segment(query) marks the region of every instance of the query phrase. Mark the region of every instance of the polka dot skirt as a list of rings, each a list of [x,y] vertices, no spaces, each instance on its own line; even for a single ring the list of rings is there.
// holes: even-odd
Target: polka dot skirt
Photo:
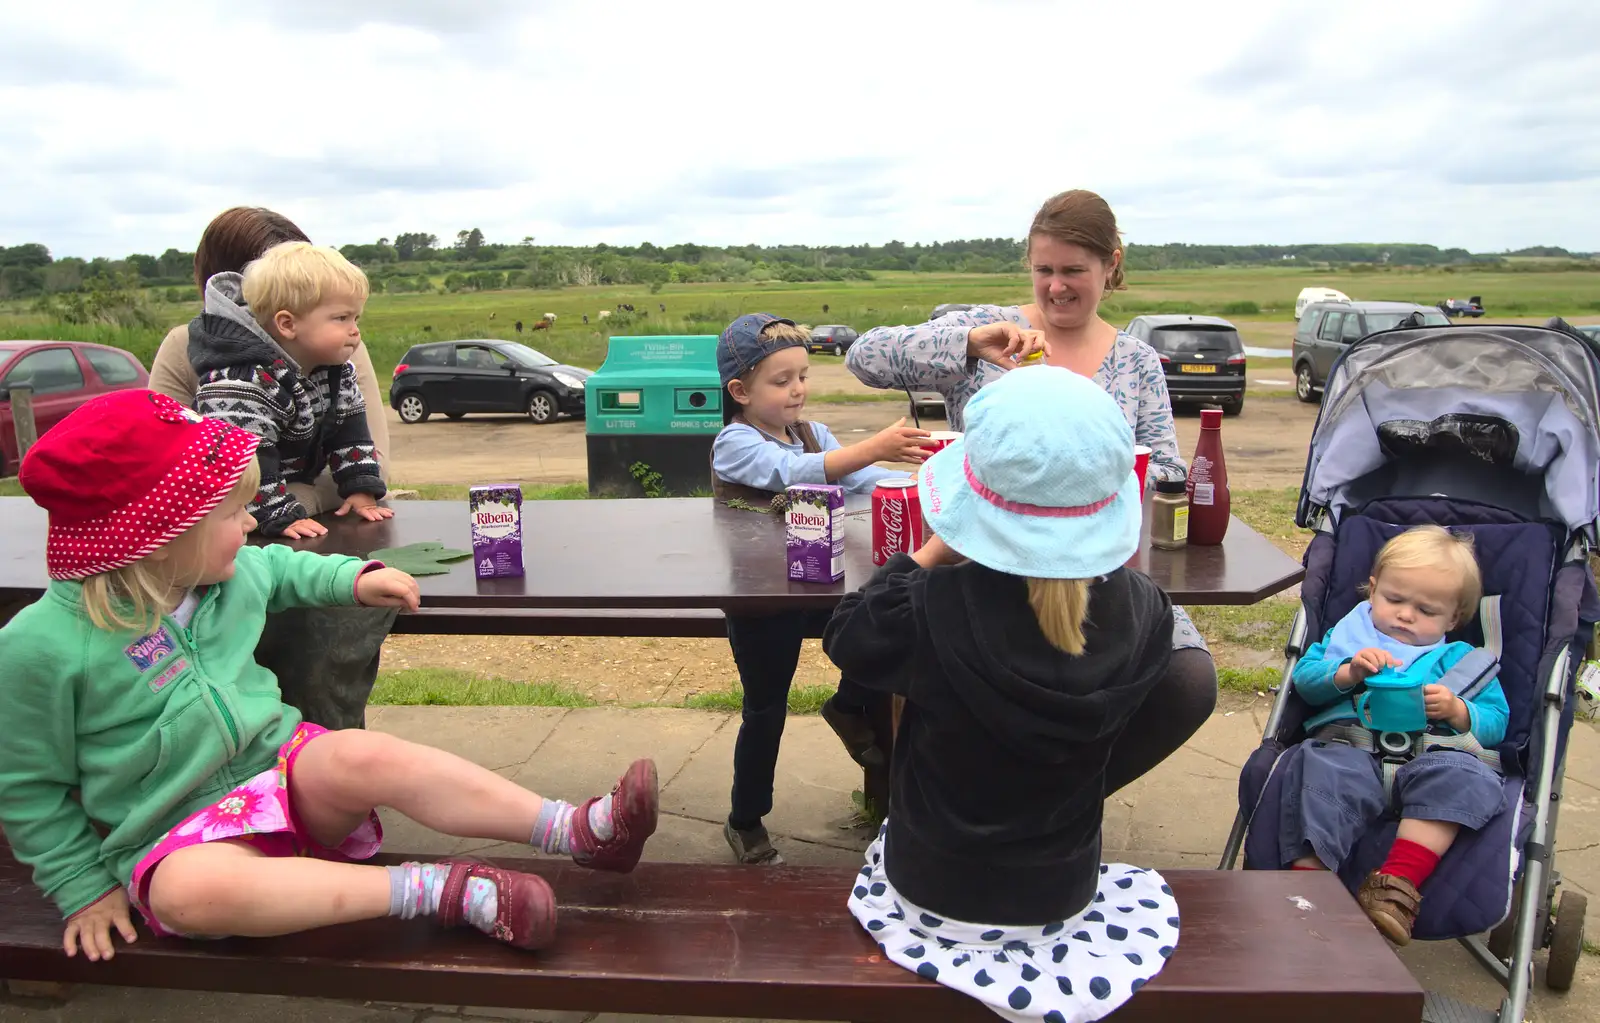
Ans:
[[[849,908],[890,961],[981,1001],[1003,1018],[1020,1022],[1071,1023],[1098,1020],[1118,1008],[1160,971],[1177,946],[1180,914],[1170,888],[1158,873],[1123,864],[1101,865],[1098,891],[1087,910],[1072,919],[1039,926],[988,926],[938,917],[900,897],[888,880],[884,862],[884,832],[879,832],[849,899]]]

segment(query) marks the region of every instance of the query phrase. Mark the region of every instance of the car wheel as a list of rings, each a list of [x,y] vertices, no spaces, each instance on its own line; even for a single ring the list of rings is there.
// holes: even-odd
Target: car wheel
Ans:
[[[466,413],[460,412],[452,412],[446,413],[446,417],[452,421],[463,419]]]
[[[558,405],[555,396],[548,391],[537,390],[530,395],[527,405],[527,414],[532,421],[539,424],[544,424],[554,421],[558,414]]]
[[[842,345],[836,342],[832,347],[831,352],[833,355],[838,356],[842,355],[844,350]]]
[[[1296,396],[1301,402],[1311,403],[1316,401],[1309,364],[1303,363],[1296,368]]]
[[[414,425],[427,421],[431,413],[426,401],[420,394],[408,393],[401,398],[397,406],[397,411],[403,423]]]
[[[1242,394],[1236,398],[1225,400],[1220,404],[1225,416],[1236,416],[1241,413],[1244,406],[1244,395]]]

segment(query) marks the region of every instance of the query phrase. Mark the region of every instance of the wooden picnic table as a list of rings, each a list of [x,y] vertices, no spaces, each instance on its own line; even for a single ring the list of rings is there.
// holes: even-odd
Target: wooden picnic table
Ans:
[[[846,578],[832,585],[789,582],[781,521],[769,515],[730,508],[710,498],[534,501],[523,504],[524,578],[477,580],[470,559],[452,564],[447,574],[420,577],[424,614],[399,616],[395,632],[521,635],[723,636],[722,612],[760,613],[833,607],[843,594],[861,586],[872,573],[867,499],[863,497],[846,502]],[[1133,562],[1180,604],[1252,604],[1294,585],[1303,576],[1302,566],[1236,518],[1223,545],[1163,552],[1144,543]],[[362,556],[378,549],[429,540],[464,549],[470,547],[469,515],[465,501],[398,501],[394,519],[376,523],[322,516],[331,531],[319,539],[291,542],[299,549]],[[0,498],[0,601],[32,600],[47,586],[44,558],[45,515],[29,498]]]

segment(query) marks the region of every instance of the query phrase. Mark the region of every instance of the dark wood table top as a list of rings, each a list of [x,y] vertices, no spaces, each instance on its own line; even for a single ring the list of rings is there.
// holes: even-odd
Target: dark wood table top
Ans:
[[[789,582],[781,521],[769,515],[733,509],[708,498],[611,500],[529,501],[523,505],[524,578],[477,580],[469,559],[454,564],[448,574],[421,577],[424,607],[488,609],[709,609],[756,612],[834,607],[841,595],[862,585],[872,572],[867,498],[847,502],[845,579],[832,585]],[[1181,604],[1252,604],[1293,585],[1303,576],[1302,566],[1236,518],[1223,545],[1162,552],[1145,543],[1133,563]],[[376,523],[322,516],[331,529],[326,537],[293,543],[299,549],[362,556],[373,550],[428,540],[469,548],[469,516],[465,502],[397,501],[394,519]],[[36,597],[47,584],[44,561],[45,514],[27,498],[0,498],[0,600]]]
[[[556,943],[540,953],[517,952],[469,930],[441,931],[429,921],[378,920],[276,939],[193,942],[154,939],[141,927],[140,940],[102,963],[67,958],[61,951],[62,920],[0,839],[0,975],[15,979],[323,997],[585,1011],[856,1021],[862,1023],[938,1020],[953,1023],[992,1023],[996,1016],[975,1001],[887,962],[844,905],[855,869],[644,863],[630,876],[600,874],[554,858],[499,864],[540,873],[554,886],[560,910]],[[1175,892],[1183,922],[1177,951],[1162,972],[1111,1018],[1119,1023],[1188,1019],[1232,1023],[1293,1019],[1301,1023],[1415,1023],[1421,1016],[1423,992],[1331,873],[1176,870],[1163,872]]]

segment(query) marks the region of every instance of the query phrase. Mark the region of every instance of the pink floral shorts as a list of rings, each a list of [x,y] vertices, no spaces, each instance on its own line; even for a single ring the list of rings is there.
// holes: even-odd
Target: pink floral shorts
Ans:
[[[164,834],[133,869],[128,898],[145,918],[155,935],[163,937],[187,936],[163,926],[148,907],[148,889],[153,872],[162,859],[178,849],[220,840],[247,842],[269,857],[307,856],[338,861],[364,860],[378,853],[382,840],[382,827],[375,811],[334,849],[322,846],[307,832],[291,806],[289,781],[296,759],[305,745],[328,730],[304,722],[279,750],[276,767],[261,772],[214,803],[194,813]]]

